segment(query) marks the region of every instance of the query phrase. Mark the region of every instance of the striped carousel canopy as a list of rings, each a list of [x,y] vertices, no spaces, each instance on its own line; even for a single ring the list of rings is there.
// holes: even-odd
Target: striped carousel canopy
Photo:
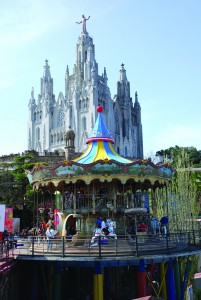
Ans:
[[[76,159],[72,160],[74,161],[83,164],[89,164],[95,162],[99,160],[114,160],[121,163],[128,164],[133,162],[129,160],[124,158],[117,154],[113,147],[114,141],[114,140],[111,134],[108,130],[105,124],[103,119],[102,114],[103,109],[101,105],[97,107],[98,116],[94,127],[92,131],[90,136],[86,139],[86,144],[87,142],[88,146],[86,150],[81,156]]]

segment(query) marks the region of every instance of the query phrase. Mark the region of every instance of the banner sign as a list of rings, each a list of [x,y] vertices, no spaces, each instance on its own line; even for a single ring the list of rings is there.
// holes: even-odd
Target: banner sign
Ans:
[[[5,229],[8,231],[12,232],[13,228],[13,208],[5,208]]]
[[[5,216],[5,205],[1,204],[0,207],[0,232],[3,232],[4,230]]]

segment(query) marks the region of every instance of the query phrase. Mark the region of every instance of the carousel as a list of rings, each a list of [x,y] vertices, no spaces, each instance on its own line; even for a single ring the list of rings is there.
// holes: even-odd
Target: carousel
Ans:
[[[51,208],[54,212],[54,223],[62,235],[66,235],[70,227],[74,232],[79,231],[92,233],[96,225],[96,220],[100,215],[102,219],[108,219],[114,223],[116,227],[114,232],[118,235],[128,232],[148,231],[150,226],[150,216],[158,219],[168,215],[168,187],[172,179],[173,171],[170,165],[166,164],[155,165],[149,160],[140,159],[130,160],[119,155],[113,148],[114,140],[107,128],[104,122],[102,115],[103,107],[97,106],[97,119],[94,127],[90,135],[86,140],[87,147],[85,152],[80,156],[73,159],[69,159],[69,153],[74,151],[74,133],[71,129],[66,135],[66,160],[61,162],[54,166],[36,165],[33,170],[26,172],[29,181],[33,186],[34,192],[37,194],[37,206],[42,200],[38,198],[45,194],[51,198],[52,207]],[[158,198],[162,199],[159,206]]]

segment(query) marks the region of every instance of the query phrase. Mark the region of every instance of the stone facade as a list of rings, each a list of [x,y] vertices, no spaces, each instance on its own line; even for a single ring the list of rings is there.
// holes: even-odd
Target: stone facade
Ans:
[[[47,60],[45,62],[44,71],[41,80],[41,88],[37,101],[34,96],[34,89],[32,88],[29,104],[28,135],[28,150],[34,150],[40,153],[59,151],[64,153],[66,146],[66,134],[73,130],[75,134],[75,138],[74,142],[75,152],[83,152],[86,148],[86,139],[92,130],[97,116],[96,108],[99,104],[104,107],[103,117],[107,127],[114,138],[115,142],[115,150],[121,155],[125,157],[136,158],[143,158],[143,145],[141,115],[141,109],[136,91],[134,104],[130,94],[130,82],[127,80],[126,71],[123,64],[121,66],[119,80],[117,83],[117,93],[112,100],[110,90],[107,84],[108,79],[105,67],[102,75],[98,75],[98,65],[95,58],[95,47],[92,39],[86,30],[86,23],[85,28],[80,35],[76,47],[76,63],[74,64],[73,73],[70,75],[68,65],[65,74],[65,93],[60,92],[56,101],[53,91],[53,79],[50,73],[50,67]]]

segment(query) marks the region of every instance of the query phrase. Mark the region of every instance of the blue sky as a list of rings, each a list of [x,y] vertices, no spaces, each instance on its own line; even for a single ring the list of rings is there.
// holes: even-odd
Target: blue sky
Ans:
[[[74,22],[81,20],[81,15],[92,16],[87,23],[87,31],[94,41],[96,59],[99,66],[99,73],[101,75],[105,66],[112,98],[116,93],[116,87],[119,76],[120,64],[124,63],[131,89],[131,97],[137,90],[142,112],[142,116],[144,147],[144,157],[153,156],[156,151],[174,146],[193,146],[201,150],[201,117],[201,4],[201,0],[109,0],[96,1],[92,0],[32,0],[10,0],[0,2],[0,108],[0,155],[21,152],[27,149],[27,129],[28,103],[32,87],[34,87],[35,99],[40,92],[40,79],[42,75],[45,59],[49,60],[52,76],[54,80],[54,92],[57,100],[59,92],[64,92],[64,81],[67,64],[71,75],[76,58],[75,53],[76,43],[82,27]]]

